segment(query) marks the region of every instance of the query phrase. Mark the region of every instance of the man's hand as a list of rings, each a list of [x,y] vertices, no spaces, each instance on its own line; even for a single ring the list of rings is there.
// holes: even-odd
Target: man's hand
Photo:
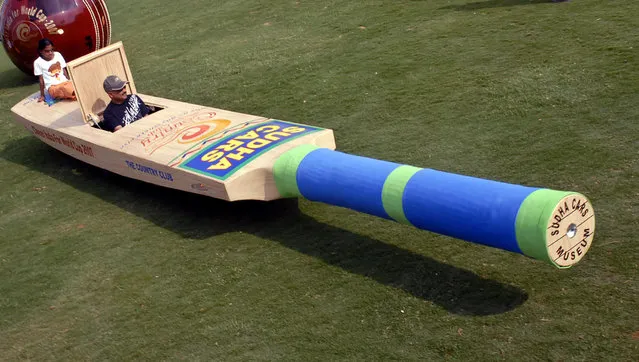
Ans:
[[[38,100],[39,103],[44,102],[45,98],[44,96],[40,96]]]

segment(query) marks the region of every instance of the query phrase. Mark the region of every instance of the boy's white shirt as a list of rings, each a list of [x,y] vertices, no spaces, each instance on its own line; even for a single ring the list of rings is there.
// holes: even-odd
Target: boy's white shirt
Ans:
[[[68,80],[64,74],[64,70],[66,67],[66,63],[62,55],[58,52],[54,52],[54,56],[51,61],[47,61],[41,57],[38,57],[34,62],[34,75],[38,76],[42,75],[45,85],[46,91],[52,85],[56,85],[68,81]],[[54,74],[49,71],[52,66],[59,62],[60,64],[60,72],[55,74]]]

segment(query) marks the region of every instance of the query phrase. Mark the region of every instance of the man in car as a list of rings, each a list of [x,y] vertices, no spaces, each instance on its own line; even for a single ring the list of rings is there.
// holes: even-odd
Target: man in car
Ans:
[[[109,131],[114,132],[136,121],[149,114],[149,109],[139,96],[132,94],[128,94],[126,87],[127,83],[114,75],[110,75],[104,80],[103,85],[105,91],[111,99],[103,114],[102,128]]]

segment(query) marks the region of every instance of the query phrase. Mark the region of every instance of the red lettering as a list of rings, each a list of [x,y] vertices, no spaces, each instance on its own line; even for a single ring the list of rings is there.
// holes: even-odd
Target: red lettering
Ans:
[[[150,143],[151,143],[151,141],[149,137],[146,138],[141,141],[142,146],[145,147]]]

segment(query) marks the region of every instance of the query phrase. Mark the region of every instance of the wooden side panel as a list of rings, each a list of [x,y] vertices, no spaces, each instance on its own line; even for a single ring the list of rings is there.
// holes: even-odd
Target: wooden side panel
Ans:
[[[113,133],[97,129],[80,121],[82,116],[78,102],[70,101],[59,102],[50,107],[37,101],[39,93],[34,93],[11,108],[16,120],[37,137],[53,147],[85,162],[121,175],[162,186],[231,201],[251,199],[256,200],[272,200],[280,197],[272,173],[273,164],[282,154],[299,145],[310,144],[331,149],[335,149],[333,130],[170,100],[143,94],[137,94],[143,99],[164,108]],[[220,153],[213,158],[211,152]]]
[[[67,67],[71,80],[73,83],[83,116],[83,121],[88,122],[90,114],[99,115],[102,113],[110,101],[110,99],[103,89],[103,81],[109,75],[115,75],[128,82],[128,90],[132,93],[137,93],[133,79],[122,43],[120,42],[81,57],[68,63]]]

